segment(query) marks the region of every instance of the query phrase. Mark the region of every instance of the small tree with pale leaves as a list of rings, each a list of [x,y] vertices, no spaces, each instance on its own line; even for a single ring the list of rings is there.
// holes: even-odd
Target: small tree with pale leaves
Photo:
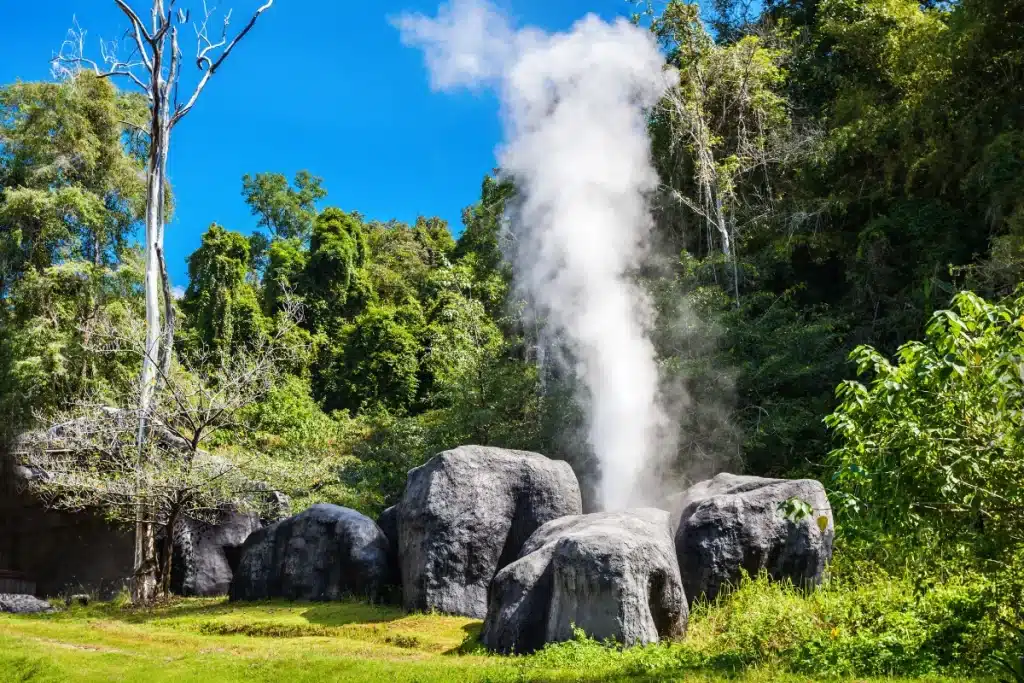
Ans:
[[[32,492],[51,508],[65,510],[94,510],[123,525],[143,523],[155,529],[146,548],[147,564],[134,570],[161,577],[156,593],[169,593],[173,530],[186,518],[213,522],[225,508],[265,516],[281,506],[281,493],[301,489],[307,478],[317,476],[317,463],[279,463],[258,453],[212,455],[203,447],[223,433],[240,428],[239,414],[248,406],[264,398],[296,351],[292,342],[297,316],[296,308],[290,305],[279,317],[276,334],[232,353],[208,353],[174,362],[155,393],[150,414],[150,436],[145,442],[146,453],[138,454],[135,436],[139,385],[133,382],[126,390],[123,409],[98,402],[82,402],[49,418],[48,429],[23,436],[15,447],[21,464],[33,473]],[[114,354],[146,353],[143,323],[137,319],[115,326],[107,321],[95,335],[96,343],[90,352]],[[167,541],[159,558],[154,537],[161,531]]]

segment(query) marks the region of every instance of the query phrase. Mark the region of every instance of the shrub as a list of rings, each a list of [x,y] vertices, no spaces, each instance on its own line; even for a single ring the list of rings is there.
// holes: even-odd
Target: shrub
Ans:
[[[1024,539],[1024,441],[1024,372],[1024,290],[1002,303],[990,303],[968,291],[955,296],[951,310],[936,312],[928,326],[925,342],[911,342],[900,347],[894,363],[869,346],[858,347],[851,355],[861,373],[874,373],[868,385],[849,380],[836,389],[841,404],[826,420],[841,442],[828,458],[836,473],[837,494],[846,531],[876,537],[890,533],[919,538],[930,535],[946,544],[963,543],[974,547],[981,556],[993,556]]]

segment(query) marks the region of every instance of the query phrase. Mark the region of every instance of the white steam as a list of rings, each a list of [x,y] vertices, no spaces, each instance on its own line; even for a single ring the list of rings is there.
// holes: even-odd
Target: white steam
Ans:
[[[657,102],[669,84],[662,55],[649,34],[624,20],[607,23],[592,15],[578,21],[568,33],[548,34],[532,29],[514,30],[497,10],[482,0],[456,0],[441,7],[436,18],[405,14],[396,21],[404,43],[423,49],[435,89],[492,85],[501,93],[507,140],[499,152],[500,168],[514,179],[520,199],[511,229],[515,238],[514,269],[517,284],[551,336],[559,341],[573,360],[575,374],[585,388],[589,443],[601,464],[600,505],[606,509],[621,509],[642,499],[636,488],[645,465],[657,461],[668,421],[659,396],[659,374],[649,334],[653,313],[645,293],[632,282],[631,274],[646,259],[651,222],[646,199],[659,180],[652,166],[644,112]]]

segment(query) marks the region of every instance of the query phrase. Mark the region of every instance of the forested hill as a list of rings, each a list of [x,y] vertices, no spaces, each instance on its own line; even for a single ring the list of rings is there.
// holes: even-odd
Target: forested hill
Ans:
[[[890,355],[904,342],[923,337],[932,315],[965,288],[992,302],[1014,293],[1024,265],[1024,1],[800,0],[768,2],[759,16],[743,17],[738,4],[723,0],[704,24],[693,6],[675,0],[635,19],[655,32],[681,79],[649,117],[653,152],[662,185],[654,199],[659,252],[664,257],[641,275],[661,314],[655,336],[663,369],[686,383],[691,402],[683,423],[676,469],[701,475],[724,464],[756,474],[831,477],[846,456],[828,453],[848,442],[829,432],[824,419],[842,404],[835,387],[857,372],[847,357],[862,343]],[[260,230],[246,235],[235,226],[211,225],[188,262],[189,284],[176,306],[175,355],[182,371],[199,383],[214,360],[273,345],[280,354],[266,393],[216,429],[206,447],[225,452],[258,452],[277,464],[314,460],[321,466],[300,491],[373,513],[394,500],[410,468],[441,449],[466,442],[524,448],[568,459],[584,479],[595,467],[573,428],[580,420],[569,377],[544,371],[537,361],[535,330],[523,319],[502,254],[502,215],[516,188],[487,175],[478,203],[466,209],[459,238],[439,219],[422,218],[413,225],[367,221],[353,207],[337,207],[313,169],[291,178],[256,168],[239,186]],[[145,203],[143,170],[149,143],[133,124],[146,116],[141,97],[85,73],[61,82],[8,84],[0,93],[0,403],[8,437],[88,400],[121,405],[138,377],[138,356],[122,342],[137,331],[143,309],[141,251],[136,239]],[[1020,471],[1003,463],[1000,478]],[[972,520],[978,509],[962,499]]]

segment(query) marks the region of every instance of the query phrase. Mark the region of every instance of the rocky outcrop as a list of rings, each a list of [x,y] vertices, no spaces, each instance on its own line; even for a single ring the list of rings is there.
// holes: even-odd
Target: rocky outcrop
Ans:
[[[171,583],[172,592],[178,595],[204,597],[228,594],[235,570],[238,565],[243,544],[252,533],[263,527],[258,517],[224,508],[218,515],[214,523],[192,519],[186,519],[179,523],[175,529]]]
[[[47,602],[30,595],[12,594],[0,594],[0,613],[27,614],[31,614],[46,613],[54,611],[52,606]]]
[[[539,454],[488,447],[466,446],[444,452],[409,472],[406,489],[398,507],[399,554],[404,606],[411,610],[431,610],[483,619],[487,611],[488,588],[495,573],[518,557],[520,549],[535,530],[548,521],[582,512],[580,488],[568,463],[551,460]]]
[[[820,583],[827,563],[831,558],[834,529],[831,509],[823,486],[815,480],[787,480],[720,474],[690,488],[678,499],[674,513],[674,539],[685,591],[691,602],[703,596],[712,601],[725,585],[737,582],[743,569],[754,577],[763,570],[774,580],[789,580],[799,586],[810,587]],[[794,521],[782,509],[783,504],[794,498],[810,505],[810,514]]]
[[[64,444],[70,435],[87,433],[95,427],[89,419],[81,418],[48,429],[24,433],[15,440],[8,454],[0,453],[0,570],[15,570],[33,584],[37,594],[51,596],[81,591],[108,600],[128,584],[133,571],[133,542],[131,529],[110,524],[98,511],[54,511],[42,505],[34,489],[51,477],[34,456],[41,449]],[[176,594],[203,596],[223,595],[227,592],[241,545],[249,534],[265,522],[250,515],[235,512],[229,507],[210,523],[188,517],[178,522],[172,535],[174,542],[171,587]],[[265,510],[271,520],[287,515],[291,503],[286,496],[259,482],[252,482],[249,504]],[[107,429],[129,429],[130,414],[111,408],[100,413]],[[167,430],[156,428],[153,434],[166,448],[187,448],[187,444]],[[212,461],[220,458],[200,450],[196,456]],[[158,541],[166,544],[163,532]]]
[[[481,640],[491,651],[529,653],[548,643],[572,639],[574,625],[598,640],[613,639],[628,646],[656,642],[663,638],[679,638],[686,633],[688,610],[668,524],[669,514],[661,510],[641,509],[629,511],[571,516],[549,522],[536,531],[523,548],[520,558],[500,571],[492,582],[490,602]]]
[[[33,477],[41,475],[28,468],[17,467],[10,459],[0,456],[0,570],[9,570],[20,576],[23,591],[34,591],[36,595],[49,596],[86,592],[102,599],[110,599],[129,583],[133,567],[133,546],[131,533],[110,524],[99,515],[87,512],[72,513],[47,510],[27,489]]]
[[[258,530],[247,539],[242,548],[240,561],[231,583],[230,594],[232,600],[261,600],[271,598],[319,601],[356,597],[377,600],[392,579],[389,558],[390,550],[388,540],[372,520],[351,509],[327,504],[318,504],[294,516]]]

